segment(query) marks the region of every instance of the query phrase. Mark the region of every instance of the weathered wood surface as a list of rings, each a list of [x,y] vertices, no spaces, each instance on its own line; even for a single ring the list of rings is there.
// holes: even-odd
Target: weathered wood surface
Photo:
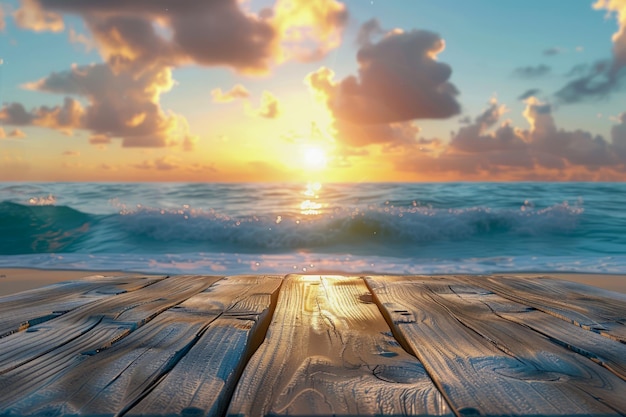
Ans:
[[[163,278],[158,276],[134,277],[106,277],[97,275],[80,280],[64,282],[33,290],[5,297],[0,304],[0,337],[19,331],[27,329],[29,326],[50,320],[81,306],[105,297],[139,289],[152,284]]]
[[[626,343],[626,311],[623,307],[626,303],[626,295],[565,281],[558,281],[548,278],[527,279],[511,276],[494,277],[466,276],[465,279],[499,294],[508,299],[522,303],[593,332]]]
[[[231,403],[229,414],[238,416],[291,415],[451,415],[450,410],[420,363],[401,349],[391,335],[390,330],[377,308],[371,301],[371,295],[362,280],[357,278],[305,276],[294,275],[286,277],[267,337],[248,365]]]
[[[577,352],[528,327],[498,315],[498,308],[521,317],[528,310],[527,306],[514,304],[488,290],[448,277],[369,277],[367,283],[405,345],[417,355],[453,408],[462,414],[497,415],[622,415],[626,408],[626,383],[618,376]],[[626,360],[625,345],[615,348],[622,351],[621,361]],[[608,339],[606,344],[619,343]],[[501,305],[494,309],[490,303]],[[572,323],[560,322],[565,326]]]
[[[289,276],[260,276],[92,277],[0,298],[0,416],[266,416],[270,415],[363,416],[465,415],[588,416],[626,415],[626,296],[568,282],[538,278],[463,276],[412,277],[372,276]]]

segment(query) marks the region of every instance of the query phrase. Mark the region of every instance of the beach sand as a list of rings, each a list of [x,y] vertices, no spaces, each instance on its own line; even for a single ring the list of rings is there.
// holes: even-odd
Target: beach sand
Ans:
[[[21,269],[0,269],[0,297],[65,281],[75,280],[94,275],[116,276],[151,275],[149,274],[139,274],[130,272],[110,271],[59,270]],[[510,274],[493,274],[494,276],[509,275],[528,277],[548,277],[580,283],[626,294],[626,275],[600,274],[568,273],[512,273]]]
[[[17,268],[7,269],[0,269],[0,297],[49,285],[60,282],[76,280],[90,276],[98,275],[113,276],[137,275],[133,273],[114,271],[95,271],[73,270],[58,270],[24,269]]]

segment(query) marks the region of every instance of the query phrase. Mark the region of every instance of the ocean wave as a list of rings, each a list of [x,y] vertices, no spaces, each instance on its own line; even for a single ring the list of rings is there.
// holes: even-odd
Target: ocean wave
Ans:
[[[508,209],[493,210],[487,207],[478,207],[458,209],[437,209],[426,207],[398,208],[398,207],[338,209],[319,215],[299,216],[291,214],[275,214],[271,216],[250,216],[232,217],[219,212],[196,210],[189,208],[173,210],[142,208],[121,213],[117,220],[126,232],[160,241],[187,241],[225,243],[247,247],[256,247],[270,249],[290,249],[322,247],[330,245],[378,243],[400,244],[413,243],[425,243],[443,240],[458,241],[473,237],[506,234],[517,236],[534,236],[569,233],[575,230],[584,211],[582,207],[563,203],[540,209],[525,205],[516,210]]]
[[[42,253],[71,251],[70,247],[78,243],[80,239],[89,234],[97,219],[92,216],[65,206],[56,206],[49,204],[24,205],[6,201],[0,203],[0,249],[0,254]]]
[[[321,214],[301,215],[290,213],[277,213],[260,215],[232,216],[218,211],[194,209],[187,206],[177,209],[139,207],[131,210],[125,209],[114,215],[97,215],[85,213],[66,206],[42,205],[32,206],[3,201],[0,205],[0,232],[4,237],[0,242],[0,254],[67,252],[101,252],[109,248],[122,252],[131,247],[140,252],[143,245],[148,250],[170,253],[208,250],[285,252],[303,250],[333,251],[333,248],[349,247],[352,253],[368,248],[422,247],[439,242],[463,243],[481,238],[492,239],[548,238],[576,233],[584,210],[581,205],[558,204],[543,208],[536,208],[526,204],[516,209],[496,209],[481,207],[440,209],[428,207],[392,207],[338,208]]]

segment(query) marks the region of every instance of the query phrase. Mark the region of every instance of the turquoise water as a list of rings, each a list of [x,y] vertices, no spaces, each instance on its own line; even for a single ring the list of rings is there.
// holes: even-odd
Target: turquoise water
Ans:
[[[431,184],[289,184],[71,183],[1,183],[0,188],[0,266],[84,269],[107,269],[150,272],[185,273],[272,273],[328,271],[406,273],[483,273],[513,271],[626,272],[626,183],[453,183]]]

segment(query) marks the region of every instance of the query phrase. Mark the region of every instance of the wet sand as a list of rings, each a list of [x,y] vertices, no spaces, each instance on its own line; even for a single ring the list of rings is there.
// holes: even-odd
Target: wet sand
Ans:
[[[99,275],[108,276],[139,275],[131,272],[106,271],[62,270],[23,269],[17,268],[13,269],[0,269],[0,297],[49,285],[60,282],[80,279],[85,277]],[[575,282],[617,292],[626,293],[626,275],[570,273],[511,273],[509,274],[492,274],[497,276],[548,277]]]
[[[0,269],[0,297],[42,287],[60,282],[76,280],[91,276],[99,275],[110,276],[135,275],[133,273],[114,271],[94,271],[72,270],[57,270],[25,269],[16,268],[14,269]]]

